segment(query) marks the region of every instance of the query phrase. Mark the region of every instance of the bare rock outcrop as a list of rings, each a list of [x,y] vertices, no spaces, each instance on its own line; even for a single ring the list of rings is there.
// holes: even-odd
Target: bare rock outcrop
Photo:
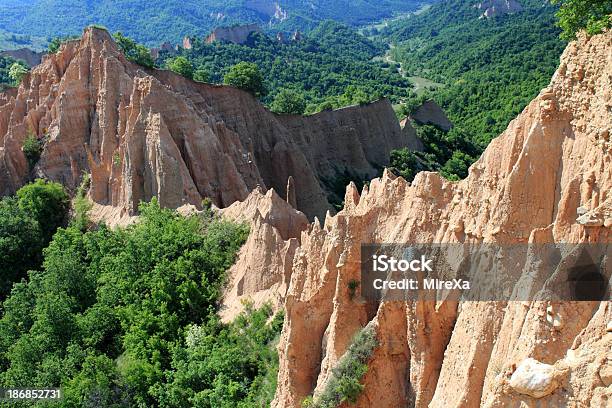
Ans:
[[[452,122],[448,118],[440,106],[434,100],[428,100],[418,107],[415,112],[410,115],[410,118],[420,125],[433,125],[445,131],[449,131],[453,126]]]
[[[516,393],[527,395],[537,399],[542,398],[554,392],[559,385],[557,379],[558,376],[556,368],[552,365],[542,363],[532,358],[527,358],[520,363],[512,375],[509,381],[510,386]]]
[[[205,39],[205,43],[222,42],[227,42],[237,44],[245,44],[252,33],[263,33],[262,29],[256,24],[249,24],[251,25],[246,25],[227,27],[221,27],[215,28],[211,34]]]
[[[298,407],[306,396],[320,393],[357,331],[370,322],[376,330],[378,342],[362,382],[365,387],[353,407],[458,407],[559,406],[609,406],[612,391],[609,383],[612,307],[611,301],[517,301],[508,303],[489,301],[459,303],[448,300],[411,302],[382,302],[377,306],[351,295],[349,283],[360,279],[360,244],[391,242],[452,243],[468,246],[480,243],[517,244],[556,242],[612,244],[610,207],[612,198],[612,31],[589,38],[582,37],[569,45],[549,86],[493,141],[462,182],[448,182],[435,173],[419,173],[412,184],[387,172],[359,193],[353,184],[347,188],[344,211],[314,223],[302,235],[295,251],[285,303],[286,317],[279,347],[280,361],[278,388],[272,407]],[[588,214],[590,222],[582,222],[579,217]],[[526,368],[528,359],[539,362]],[[540,381],[533,374],[547,374]],[[536,293],[544,287],[532,287]]]
[[[308,228],[309,223],[305,215],[297,210],[284,200],[271,188],[265,194],[259,186],[249,194],[249,196],[243,201],[237,202],[224,209],[220,210],[223,217],[238,222],[252,222],[257,218],[261,217],[262,221],[269,224],[275,228],[283,239],[300,238],[301,232]]]
[[[407,149],[414,151],[424,151],[424,146],[422,140],[416,135],[416,130],[411,123],[410,118],[405,118],[400,122],[400,126],[406,138],[409,142]]]
[[[106,31],[88,27],[81,40],[68,42],[25,77],[16,94],[13,90],[0,94],[0,195],[12,194],[33,175],[60,182],[73,191],[78,186],[84,172],[91,173],[90,197],[96,205],[116,208],[108,212],[120,217],[134,215],[140,201],[148,201],[155,195],[164,206],[176,208],[189,203],[200,208],[202,197],[209,197],[220,209],[245,198],[257,186],[274,190],[285,197],[288,178],[293,175],[297,208],[311,217],[324,215],[329,207],[328,196],[332,193],[328,181],[339,177],[346,168],[356,169],[360,174],[373,175],[387,163],[390,150],[408,145],[388,101],[305,117],[276,115],[268,111],[250,94],[230,87],[194,83],[169,71],[149,70],[127,61]],[[36,135],[45,144],[40,161],[30,170],[21,148],[28,134]]]
[[[281,22],[285,21],[288,17],[288,12],[282,8],[280,2],[271,0],[247,0],[244,4],[245,8],[256,12],[267,18],[272,22]]]
[[[519,2],[515,0],[486,0],[473,6],[484,12],[483,13],[480,18],[489,18],[499,16],[506,14],[511,14],[519,12],[523,10],[523,6]]]
[[[246,301],[258,308],[269,302],[275,312],[282,308],[289,283],[293,257],[298,246],[301,233],[308,228],[309,224],[305,215],[280,198],[272,188],[265,193],[258,186],[244,201],[236,203],[221,211],[222,217],[238,222],[244,222],[250,224],[250,235],[239,253],[237,261],[228,272],[228,282],[224,294],[220,314],[223,321],[230,321],[242,311]]]
[[[21,48],[21,49],[2,51],[0,52],[0,56],[7,56],[15,59],[24,61],[30,68],[40,64],[44,55],[47,55],[43,52],[37,52],[32,50],[28,48]]]

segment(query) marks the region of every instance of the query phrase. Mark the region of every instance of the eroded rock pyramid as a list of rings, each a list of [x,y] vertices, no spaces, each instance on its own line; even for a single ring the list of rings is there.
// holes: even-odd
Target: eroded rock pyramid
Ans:
[[[196,83],[167,71],[149,70],[127,61],[106,31],[88,27],[81,39],[64,44],[57,54],[50,55],[25,78],[19,89],[0,93],[0,195],[11,194],[33,176],[45,177],[63,184],[73,190],[79,185],[83,173],[91,173],[90,198],[99,206],[111,206],[108,216],[132,215],[141,201],[147,201],[156,195],[163,206],[174,208],[187,204],[199,206],[203,197],[210,197],[219,208],[244,199],[258,185],[264,189],[273,188],[283,197],[290,175],[295,179],[296,206],[311,217],[325,214],[335,181],[347,171],[362,177],[374,176],[388,161],[390,150],[412,144],[400,128],[389,102],[384,100],[365,106],[358,106],[311,116],[280,116],[267,111],[251,94],[228,87]],[[34,169],[30,169],[21,147],[28,136],[38,137],[44,144],[42,155]]]

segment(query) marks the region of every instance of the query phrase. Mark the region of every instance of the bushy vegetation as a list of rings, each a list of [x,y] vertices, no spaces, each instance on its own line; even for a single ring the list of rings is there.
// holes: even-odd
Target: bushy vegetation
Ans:
[[[62,386],[65,399],[57,406],[68,407],[245,407],[266,406],[272,397],[277,367],[276,354],[272,344],[281,329],[282,315],[272,319],[270,307],[254,311],[251,307],[231,325],[222,324],[216,314],[226,269],[233,263],[238,250],[246,238],[247,227],[224,221],[208,213],[201,216],[183,217],[170,210],[162,209],[154,199],[150,204],[142,204],[140,221],[131,227],[112,230],[102,225],[88,229],[74,223],[58,230],[45,251],[41,270],[29,272],[28,281],[14,284],[10,296],[4,301],[0,321],[0,387]],[[2,228],[14,226],[13,230],[36,229],[36,223],[25,220],[21,224],[1,222]],[[7,207],[0,205],[0,214],[10,209],[9,216],[22,207],[18,205]],[[44,212],[31,211],[30,207],[23,211],[44,216],[54,207],[45,205]],[[29,200],[33,191],[19,193],[19,200]],[[28,242],[14,244],[15,248],[25,246]]]
[[[12,86],[12,80],[9,75],[9,71],[12,64],[16,62],[15,60],[9,57],[0,56],[0,91],[7,87]]]
[[[116,42],[128,60],[148,68],[153,68],[155,65],[148,48],[123,35],[121,32],[116,32],[113,36]]]
[[[315,398],[311,397],[305,399],[302,404],[303,408],[334,408],[343,402],[355,403],[364,386],[361,382],[362,377],[367,372],[368,368],[367,363],[378,343],[374,329],[370,326],[367,326],[359,332],[358,332],[349,348],[333,370],[331,375],[327,382],[325,387],[321,394]]]
[[[42,261],[42,250],[48,245],[54,232],[60,227],[64,225],[67,219],[69,205],[68,196],[60,184],[37,180],[33,183],[22,187],[17,193],[15,197],[6,197],[0,200],[0,303],[4,300],[10,291],[13,283],[18,282],[25,278],[28,270],[38,269]]]
[[[29,69],[23,61],[18,61],[10,57],[0,56],[0,92],[4,88],[9,87],[13,87],[19,85],[23,77],[28,71]]]
[[[43,148],[43,144],[41,140],[35,135],[31,133],[28,133],[22,147],[22,150],[25,156],[28,163],[29,168],[33,169],[36,164],[39,160],[42,153]]]
[[[25,76],[29,71],[29,68],[19,61],[14,63],[10,66],[8,75],[12,82],[13,86],[18,86],[22,81]]]
[[[552,4],[561,4],[560,9],[557,15],[559,19],[559,25],[563,30],[562,37],[568,40],[574,39],[577,32],[584,29],[590,35],[601,33],[604,29],[612,27],[612,2],[608,0],[552,0]]]
[[[276,96],[274,100],[271,105],[271,110],[276,113],[287,114],[303,114],[306,108],[306,102],[303,96],[300,92],[294,90],[288,89],[282,89]]]
[[[454,128],[447,132],[431,125],[416,126],[417,135],[424,145],[424,152],[413,152],[405,149],[391,151],[390,166],[391,171],[411,182],[419,171],[439,171],[444,178],[456,181],[466,177],[470,166],[480,153],[479,147],[471,142],[469,135],[464,134],[459,128]]]
[[[182,56],[178,56],[178,57],[167,60],[166,63],[168,69],[180,75],[193,80],[194,74],[194,70],[193,66],[189,60]]]
[[[196,72],[201,71],[206,74],[207,82],[222,83],[226,75],[230,74],[234,85],[245,89],[247,81],[242,73],[237,73],[235,68],[239,63],[242,71],[251,66],[243,63],[256,64],[262,75],[267,94],[261,100],[271,108],[277,98],[286,99],[288,89],[294,97],[297,92],[305,100],[307,113],[368,102],[384,96],[390,98],[395,103],[409,95],[410,82],[399,74],[396,68],[372,59],[384,52],[385,47],[369,40],[347,26],[336,22],[327,21],[319,25],[301,41],[283,44],[262,34],[253,34],[245,45],[216,42],[208,45],[196,37],[192,41],[193,49],[180,51],[180,55],[190,61]],[[163,66],[178,57],[163,52],[157,64]],[[277,104],[273,109],[281,108]]]
[[[263,76],[257,64],[250,62],[240,62],[230,68],[223,78],[223,83],[249,92],[255,96],[261,96],[265,95],[267,91],[264,82]]]
[[[72,36],[64,36],[56,37],[52,38],[48,45],[47,49],[48,53],[53,54],[59,51],[61,45],[67,42],[81,38],[79,37],[74,35]]]

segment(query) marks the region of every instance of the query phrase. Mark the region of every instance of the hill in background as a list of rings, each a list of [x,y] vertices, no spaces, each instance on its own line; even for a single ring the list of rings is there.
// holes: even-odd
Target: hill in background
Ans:
[[[9,0],[0,2],[0,29],[11,34],[35,36],[43,38],[70,35],[79,35],[83,27],[93,24],[100,24],[112,31],[119,31],[149,46],[157,45],[165,41],[177,42],[185,35],[204,36],[216,26],[247,23],[256,23],[279,30],[307,30],[314,27],[322,20],[331,19],[353,25],[363,24],[392,16],[397,13],[406,13],[418,9],[421,4],[430,3],[434,0],[356,0],[325,1],[321,0],[122,0],[102,0],[93,2],[88,0]]]

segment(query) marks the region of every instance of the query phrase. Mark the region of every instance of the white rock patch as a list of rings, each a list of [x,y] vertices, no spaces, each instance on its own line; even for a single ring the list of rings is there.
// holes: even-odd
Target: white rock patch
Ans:
[[[514,391],[521,394],[528,395],[535,398],[541,398],[550,394],[559,386],[555,379],[555,370],[554,366],[542,363],[532,358],[529,358],[522,361],[511,377],[509,384]]]

